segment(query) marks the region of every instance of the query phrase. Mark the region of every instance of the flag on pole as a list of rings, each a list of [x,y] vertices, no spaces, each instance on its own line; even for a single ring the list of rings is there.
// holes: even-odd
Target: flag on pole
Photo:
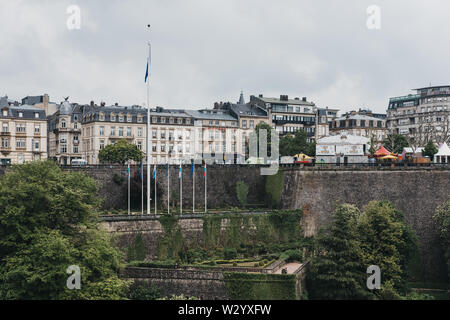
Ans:
[[[166,166],[166,172],[165,176],[167,177],[169,172],[169,165],[167,161]]]
[[[192,163],[190,177],[192,178],[194,174],[194,168],[195,170],[194,163],[193,161]]]
[[[182,175],[182,168],[180,163],[179,170],[179,179],[181,179]]]
[[[153,179],[156,179],[156,163],[154,164],[153,175]]]
[[[143,180],[143,162],[141,161],[140,174],[140,178],[142,182]]]
[[[206,161],[204,164],[204,171],[203,176],[206,178],[207,171],[206,166]]]
[[[127,173],[127,177],[130,178],[131,176],[130,168],[130,164],[128,162]]]
[[[146,71],[145,76],[145,82],[146,84],[149,74],[149,62],[147,61]]]

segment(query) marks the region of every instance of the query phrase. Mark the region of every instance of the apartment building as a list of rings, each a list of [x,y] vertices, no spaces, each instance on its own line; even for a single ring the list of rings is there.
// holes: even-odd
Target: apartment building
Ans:
[[[258,105],[268,111],[268,117],[270,118],[272,125],[279,134],[282,135],[289,133],[293,134],[300,129],[306,130],[308,143],[314,141],[316,134],[317,112],[317,108],[313,102],[308,102],[306,97],[300,98],[289,99],[288,95],[282,95],[278,98],[265,97],[262,95],[257,96],[250,96],[250,102]]]
[[[76,104],[72,105],[67,99],[61,103],[57,111],[48,117],[48,150],[49,158],[54,160],[61,165],[71,165],[72,160],[85,158],[81,147],[82,129],[81,125],[82,113],[82,107]]]
[[[337,117],[339,110],[340,109],[335,109],[327,107],[325,108],[317,108],[317,114],[316,131],[315,129],[316,134],[315,138],[317,142],[317,140],[330,135],[330,123]]]
[[[338,135],[345,131],[350,135],[366,137],[370,139],[373,137],[376,144],[380,145],[387,136],[388,132],[386,125],[386,119],[379,113],[376,118],[370,110],[363,110],[359,109],[358,111],[353,111],[345,113],[344,115],[331,121],[329,130],[331,135]]]
[[[27,161],[38,160],[47,158],[47,121],[44,111],[31,105],[21,105],[11,104],[7,97],[0,98],[0,108],[1,112],[0,116],[1,128],[0,162],[2,165],[13,164],[20,164]]]
[[[406,135],[411,143],[417,146],[424,146],[430,139],[439,144],[446,142],[448,143],[450,139],[450,86],[432,86],[415,89],[416,93],[397,97],[390,98],[387,113],[387,125],[390,132]]]

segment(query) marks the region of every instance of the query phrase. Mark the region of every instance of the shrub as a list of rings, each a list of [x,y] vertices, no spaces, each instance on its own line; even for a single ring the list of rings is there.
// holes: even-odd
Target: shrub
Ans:
[[[116,173],[115,173],[113,177],[113,182],[117,184],[118,185],[122,185],[122,183],[123,183],[125,179],[121,176]]]
[[[150,285],[150,286],[144,284],[136,283],[130,287],[129,299],[134,300],[155,300],[159,298],[160,298],[160,291],[158,287]]]
[[[246,207],[247,203],[248,189],[248,185],[245,183],[241,181],[238,181],[236,185],[236,189],[237,197],[242,207]]]
[[[282,259],[286,261],[287,262],[297,261],[301,262],[302,260],[302,252],[298,250],[286,250],[288,251],[284,251],[280,256],[280,259]]]
[[[235,259],[237,256],[237,250],[234,248],[225,248],[224,253],[224,259],[227,260]]]

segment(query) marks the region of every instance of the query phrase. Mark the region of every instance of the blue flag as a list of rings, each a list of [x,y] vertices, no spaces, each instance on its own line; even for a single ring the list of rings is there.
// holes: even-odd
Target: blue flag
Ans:
[[[180,163],[179,170],[179,179],[181,179],[182,175],[182,168]]]
[[[194,172],[195,166],[194,165],[194,161],[192,164],[190,176],[192,179]]]
[[[145,76],[145,83],[146,83],[148,78],[149,72],[149,64],[147,60],[147,64]]]
[[[156,179],[156,163],[155,163],[153,171],[153,179]]]
[[[141,162],[140,175],[141,180],[143,180],[143,162]]]
[[[170,164],[166,163],[166,176],[168,176],[169,170],[169,165]]]

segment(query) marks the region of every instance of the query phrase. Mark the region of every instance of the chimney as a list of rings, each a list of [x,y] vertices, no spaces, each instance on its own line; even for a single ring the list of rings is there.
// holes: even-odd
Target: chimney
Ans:
[[[299,100],[299,97],[295,97],[295,100]]]
[[[95,106],[94,105],[94,101],[91,101],[90,104],[91,107]]]
[[[118,106],[118,103],[116,101],[115,106]]]
[[[101,106],[104,107],[105,106],[105,102],[101,102]]]
[[[288,95],[280,95],[280,100],[287,101],[288,99]]]
[[[263,98],[263,94],[259,94],[259,98]]]
[[[305,102],[307,101],[307,97],[302,97],[302,101]]]

